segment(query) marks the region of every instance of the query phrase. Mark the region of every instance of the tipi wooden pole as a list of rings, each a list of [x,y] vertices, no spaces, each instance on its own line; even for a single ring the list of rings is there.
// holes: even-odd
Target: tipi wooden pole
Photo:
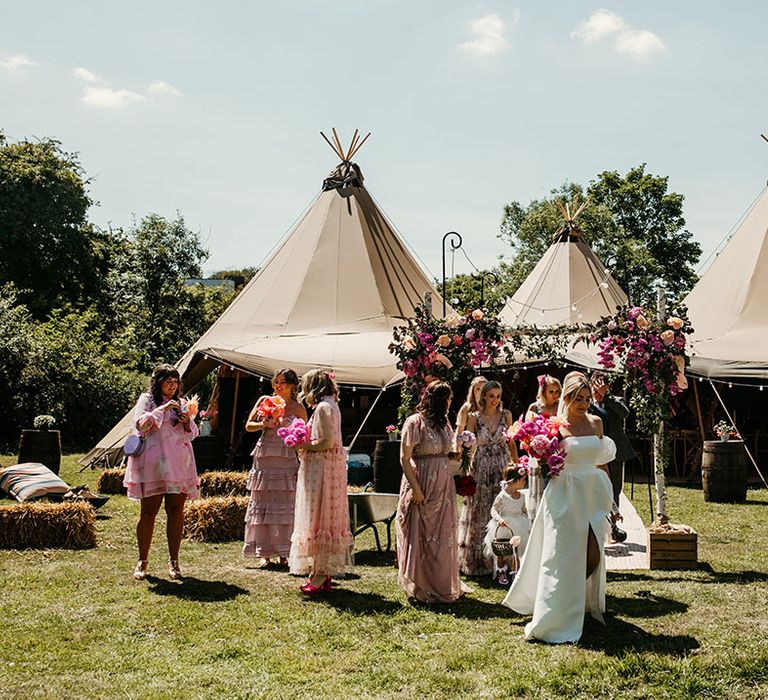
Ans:
[[[320,134],[332,149],[336,155],[338,155],[342,160],[343,158],[343,154],[339,152],[337,148],[328,138],[321,130]]]
[[[229,442],[231,446],[234,442],[234,436],[236,424],[237,412],[238,399],[240,378],[240,374],[239,370],[236,370],[236,375],[234,395],[233,405],[233,409],[230,433],[230,438]]]
[[[372,132],[368,132],[368,133],[358,144],[352,152],[349,157],[352,158],[360,149],[365,142],[370,136]]]

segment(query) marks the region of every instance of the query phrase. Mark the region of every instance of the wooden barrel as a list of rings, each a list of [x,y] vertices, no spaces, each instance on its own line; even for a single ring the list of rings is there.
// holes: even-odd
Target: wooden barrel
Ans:
[[[198,474],[211,470],[223,470],[225,467],[225,453],[223,440],[217,435],[203,437],[199,436],[192,441],[193,450]]]
[[[402,469],[400,461],[400,441],[378,440],[375,447],[373,467],[374,488],[377,493],[399,494],[400,486],[402,475]]]
[[[60,470],[61,454],[60,431],[56,430],[22,430],[19,446],[18,463],[33,462],[42,463],[57,475]]]
[[[702,482],[705,501],[723,503],[742,502],[746,501],[747,483],[747,469],[745,449],[742,440],[730,440],[726,442],[720,441],[705,441],[703,446],[702,463]]]

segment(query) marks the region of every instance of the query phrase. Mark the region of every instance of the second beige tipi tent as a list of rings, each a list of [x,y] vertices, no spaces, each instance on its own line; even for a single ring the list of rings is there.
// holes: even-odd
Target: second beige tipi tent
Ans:
[[[512,297],[508,298],[499,314],[500,319],[507,327],[534,326],[541,329],[596,322],[602,317],[615,313],[617,306],[627,304],[627,296],[583,238],[576,220],[588,203],[570,205],[556,202],[564,218],[564,224],[555,232],[552,243],[537,264]],[[594,348],[579,345],[568,352],[566,359],[572,363],[592,367],[598,367]],[[537,359],[520,357],[520,361]]]

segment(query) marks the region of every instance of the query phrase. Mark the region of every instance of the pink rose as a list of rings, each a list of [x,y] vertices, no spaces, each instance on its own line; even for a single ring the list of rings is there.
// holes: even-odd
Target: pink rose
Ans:
[[[668,325],[675,330],[679,330],[683,327],[684,323],[682,319],[673,316],[667,319],[667,325]]]
[[[531,449],[535,454],[540,455],[544,453],[550,449],[550,440],[544,435],[536,435],[530,440],[530,445]]]
[[[462,343],[462,337],[459,335],[454,335],[453,337],[453,341],[456,346],[460,346]]]
[[[681,389],[685,389],[688,387],[688,383],[687,379],[684,374],[685,365],[685,361],[684,357],[679,355],[675,357],[675,363],[678,371],[677,380],[677,386]]]
[[[674,340],[674,331],[670,330],[664,330],[660,335],[662,342],[667,346],[671,345]]]
[[[466,338],[470,340],[474,339],[476,334],[476,330],[472,328],[471,328],[466,331],[465,336]]]
[[[484,316],[483,312],[479,309],[475,309],[471,314],[473,319],[477,321],[481,320]]]

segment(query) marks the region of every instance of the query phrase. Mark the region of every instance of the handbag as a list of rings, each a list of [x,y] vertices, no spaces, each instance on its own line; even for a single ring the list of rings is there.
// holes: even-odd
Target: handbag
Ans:
[[[135,457],[140,455],[143,451],[145,444],[145,439],[143,435],[136,435],[132,434],[127,437],[123,447],[123,451],[126,456],[131,456]]]

